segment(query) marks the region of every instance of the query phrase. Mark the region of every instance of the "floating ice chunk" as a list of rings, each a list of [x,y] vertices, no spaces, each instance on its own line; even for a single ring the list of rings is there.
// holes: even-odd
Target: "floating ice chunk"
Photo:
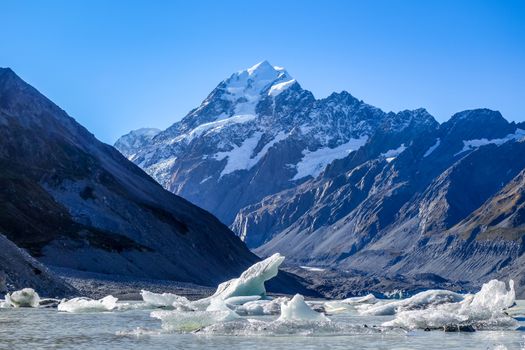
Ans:
[[[505,283],[495,280],[493,280],[483,285],[480,291],[474,295],[467,295],[461,302],[454,302],[431,306],[426,309],[400,312],[394,320],[384,323],[383,326],[390,327],[399,327],[411,329],[420,328],[428,328],[433,329],[454,326],[470,326],[476,329],[486,329],[515,328],[518,322],[506,314],[505,310],[513,305],[515,301],[515,297],[514,284],[512,280],[509,284],[509,290],[506,289]]]
[[[257,295],[262,297],[266,297],[266,292],[264,282],[276,276],[278,272],[278,268],[284,260],[286,258],[278,253],[275,254],[253,265],[241,274],[239,278],[234,279],[224,282],[219,285],[217,290],[210,300],[214,298],[218,297],[224,300],[232,297],[243,296],[253,296]]]
[[[14,292],[10,294],[9,293],[5,295],[5,302],[10,305],[14,307],[38,307],[40,302],[40,298],[33,288],[25,288]]]
[[[406,299],[386,302],[382,302],[370,305],[366,305],[358,306],[357,308],[360,314],[365,315],[381,316],[390,315],[394,315],[399,312],[409,310],[422,309],[432,305],[436,305],[445,303],[458,302],[462,301],[464,297],[460,294],[445,290],[429,290],[417,294],[411,297]]]
[[[225,301],[220,298],[216,298],[212,299],[209,306],[207,307],[206,311],[209,312],[225,312],[229,313],[228,320],[232,320],[240,317],[239,316],[235,311],[234,311],[229,308],[225,302]]]
[[[189,305],[190,301],[186,298],[175,294],[167,293],[162,293],[162,294],[150,292],[145,290],[141,290],[141,295],[144,302],[149,305],[157,307],[175,307],[180,304],[185,305]]]
[[[202,328],[216,323],[232,321],[233,320],[238,319],[239,316],[230,310],[226,311],[192,311],[188,312],[180,311],[168,311],[160,310],[151,312],[151,317],[159,319],[162,321],[162,328],[168,331],[176,331],[189,332],[198,330]]]
[[[281,297],[273,300],[258,300],[246,303],[242,305],[235,308],[236,313],[240,315],[247,316],[254,316],[275,315],[279,315],[281,310],[281,303],[290,299],[286,297]]]
[[[302,295],[297,294],[289,301],[283,301],[281,304],[281,315],[278,320],[281,321],[331,321],[323,314],[317,312],[313,310],[306,304]]]
[[[368,304],[374,304],[378,302],[378,300],[373,294],[369,294],[361,297],[355,297],[349,298],[342,300],[338,300],[328,301],[324,303],[325,312],[333,314],[337,313],[346,312],[350,310],[354,310],[357,305]]]
[[[82,312],[110,311],[116,308],[118,299],[110,295],[98,300],[82,297],[78,298],[74,298],[69,300],[63,300],[58,306],[58,311],[71,312],[71,313]]]
[[[227,298],[225,301],[226,304],[233,305],[242,305],[249,302],[255,301],[261,299],[261,296],[257,295],[258,296],[242,296]]]

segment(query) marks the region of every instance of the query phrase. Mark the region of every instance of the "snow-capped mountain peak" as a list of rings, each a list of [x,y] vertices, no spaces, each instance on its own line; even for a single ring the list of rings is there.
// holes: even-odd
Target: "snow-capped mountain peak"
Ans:
[[[224,100],[235,103],[234,112],[235,115],[254,115],[256,105],[264,95],[276,96],[282,91],[293,84],[295,81],[284,68],[271,65],[268,61],[263,61],[247,69],[235,73],[228,79],[224,83],[224,94],[220,97]]]
[[[264,61],[249,68],[236,72],[219,84],[200,105],[180,121],[151,138],[140,138],[145,143],[131,142],[129,134],[117,142],[116,146],[126,156],[144,169],[165,187],[214,213],[225,223],[231,223],[240,208],[253,203],[269,195],[320,175],[330,163],[347,157],[366,145],[378,131],[399,134],[405,129],[432,128],[436,122],[428,113],[405,111],[401,113],[386,113],[357,99],[345,91],[317,101],[312,93],[303,89],[285,69]],[[383,142],[373,149],[378,154],[397,149],[404,143],[408,146],[410,132],[399,136],[390,144]],[[127,147],[130,143],[139,147]]]

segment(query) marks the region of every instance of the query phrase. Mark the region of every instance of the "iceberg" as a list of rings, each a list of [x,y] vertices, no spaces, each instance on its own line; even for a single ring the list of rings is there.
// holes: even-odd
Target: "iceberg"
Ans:
[[[394,315],[402,311],[421,309],[423,309],[433,305],[437,305],[447,303],[459,302],[463,300],[464,296],[460,294],[445,290],[429,290],[417,294],[407,299],[384,302],[380,302],[373,304],[368,304],[357,306],[358,311],[361,315],[374,316],[379,316]]]
[[[518,322],[507,314],[506,310],[514,305],[515,299],[514,283],[511,279],[509,283],[509,290],[507,290],[505,283],[497,280],[493,280],[483,285],[480,291],[473,295],[466,295],[462,301],[446,303],[439,305],[432,305],[427,308],[421,310],[403,311],[397,314],[395,319],[391,321],[383,323],[384,327],[399,327],[409,329],[437,329],[441,328],[446,329],[455,329],[459,330],[463,327],[471,326],[473,330],[486,329],[515,328]]]
[[[212,297],[212,299],[218,297],[224,300],[232,297],[245,296],[259,296],[262,298],[266,297],[266,290],[264,284],[264,282],[276,276],[278,272],[279,267],[286,258],[278,253],[276,253],[266,259],[255,264],[242,273],[240,277],[221,283]]]
[[[9,293],[5,295],[5,303],[13,307],[38,307],[40,302],[40,298],[33,288],[25,288],[21,290],[17,291],[10,294]]]
[[[283,301],[281,304],[281,315],[278,319],[278,321],[330,321],[324,314],[316,312],[309,307],[304,300],[303,296],[297,293],[291,300],[287,301]]]
[[[177,306],[189,306],[190,302],[187,298],[175,294],[167,293],[162,293],[162,294],[150,292],[151,291],[141,290],[141,295],[144,302],[148,305],[156,307],[173,307],[177,308]]]
[[[58,306],[58,311],[68,312],[72,313],[81,312],[89,312],[106,311],[110,311],[116,308],[118,299],[110,295],[98,300],[87,298],[80,297],[67,300],[63,300]]]

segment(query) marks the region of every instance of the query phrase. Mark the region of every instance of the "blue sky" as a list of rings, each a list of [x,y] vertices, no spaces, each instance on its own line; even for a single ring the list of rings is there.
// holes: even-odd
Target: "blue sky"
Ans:
[[[44,1],[0,0],[0,21],[1,25],[0,66],[11,68],[59,105],[102,140],[109,143],[130,130],[145,126],[166,128],[199,104],[216,85],[232,73],[266,59],[273,64],[286,67],[290,74],[319,99],[335,91],[347,90],[355,96],[388,112],[424,107],[440,121],[446,120],[455,112],[469,108],[486,107],[499,110],[508,120],[525,121],[525,1],[375,1],[287,0],[245,1]]]

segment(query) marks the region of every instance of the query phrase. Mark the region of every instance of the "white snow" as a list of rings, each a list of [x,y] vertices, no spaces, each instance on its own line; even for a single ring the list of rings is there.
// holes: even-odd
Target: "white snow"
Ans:
[[[465,140],[463,142],[464,146],[459,152],[455,154],[455,156],[468,151],[474,150],[478,148],[486,145],[493,144],[499,146],[505,143],[510,141],[519,140],[525,138],[525,130],[520,129],[516,129],[515,133],[509,134],[503,138],[495,139],[491,139],[489,140],[485,138],[481,139]]]
[[[364,135],[357,139],[350,139],[349,141],[334,148],[323,147],[315,151],[303,150],[303,157],[296,166],[297,172],[291,180],[297,180],[308,176],[317,177],[326,167],[329,164],[335,160],[344,158],[364,145],[368,141],[368,136]]]
[[[288,82],[292,79],[285,70],[271,66],[267,61],[263,61],[246,70],[236,73],[226,81],[226,88],[227,93],[222,97],[228,100],[235,102],[235,115],[242,114],[255,114],[255,108],[262,96],[262,94],[265,90],[283,82]]]
[[[317,312],[313,310],[306,304],[302,295],[296,294],[291,300],[287,301],[283,301],[281,304],[281,314],[278,321],[330,321],[324,314]]]
[[[145,290],[141,290],[141,295],[144,302],[148,305],[159,307],[170,307],[175,305],[173,304],[178,304],[189,305],[190,301],[185,297],[170,293],[162,293],[162,294],[150,292]]]
[[[197,137],[199,137],[205,133],[209,133],[212,132],[216,133],[228,126],[235,124],[240,124],[250,122],[256,118],[255,113],[249,114],[239,114],[228,117],[224,115],[219,116],[214,122],[204,123],[196,127],[187,133],[178,136],[173,140],[173,144],[182,140],[190,141]]]
[[[34,289],[30,288],[24,288],[24,289],[10,293],[5,294],[5,302],[6,306],[10,306],[18,308],[19,307],[39,307],[40,298],[38,294],[36,293]]]
[[[386,160],[389,164],[392,161],[407,148],[404,144],[401,144],[398,148],[389,150],[384,153],[381,154],[382,157],[386,158]]]
[[[441,140],[440,138],[437,138],[435,143],[426,151],[423,157],[427,157],[431,154],[440,146]]]
[[[264,282],[276,276],[278,272],[279,267],[285,258],[278,253],[275,254],[253,265],[241,274],[239,278],[234,279],[221,283],[212,297],[212,299],[218,297],[224,300],[232,297],[241,296],[256,296],[266,297],[266,292]]]
[[[315,272],[322,272],[326,270],[327,269],[317,267],[305,266],[300,266],[300,268],[308,271]]]
[[[213,157],[218,160],[221,160],[227,157],[227,163],[221,173],[220,177],[234,172],[238,170],[249,170],[258,163],[273,145],[288,137],[283,131],[279,133],[260,150],[257,154],[253,154],[255,149],[259,143],[263,133],[259,131],[253,134],[250,138],[245,139],[243,143],[239,146],[235,145],[233,149],[229,151],[221,152],[216,153]]]
[[[395,319],[391,321],[383,323],[383,326],[390,327],[401,327],[409,329],[422,328],[428,328],[433,329],[448,326],[471,326],[477,329],[507,327],[517,327],[517,322],[504,311],[514,305],[515,299],[514,282],[510,281],[508,291],[504,282],[493,280],[483,285],[480,291],[474,295],[468,295],[461,301],[444,303],[440,305],[431,305],[421,310],[405,311],[398,313]]]
[[[58,311],[71,312],[69,313],[85,312],[110,311],[116,308],[118,299],[110,295],[100,299],[96,300],[88,298],[79,297],[68,300],[63,300],[58,306]]]
[[[271,87],[269,90],[268,95],[275,97],[277,96],[285,90],[296,82],[295,79],[291,79],[291,80],[276,84],[271,86]]]

